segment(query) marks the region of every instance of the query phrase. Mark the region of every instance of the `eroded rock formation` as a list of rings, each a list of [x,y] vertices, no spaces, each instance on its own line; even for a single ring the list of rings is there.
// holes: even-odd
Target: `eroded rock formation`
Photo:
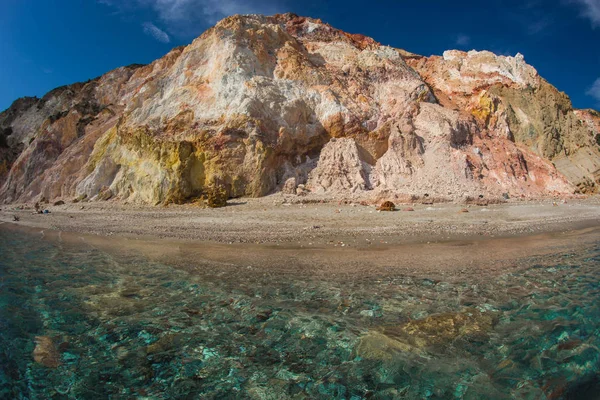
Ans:
[[[56,89],[40,99],[22,98],[0,115],[0,199],[5,202],[78,197],[156,204],[188,202],[203,194],[212,181],[222,182],[229,196],[262,196],[279,190],[296,194],[298,185],[314,193],[370,196],[382,191],[406,195],[428,194],[453,199],[482,194],[534,197],[595,191],[598,184],[600,117],[597,112],[573,110],[568,97],[543,80],[521,56],[505,57],[486,52],[447,51],[443,56],[423,57],[379,44],[370,38],[345,33],[318,20],[288,14],[271,16],[233,16],[225,19],[185,47],[175,49],[150,65],[119,68],[91,81]]]

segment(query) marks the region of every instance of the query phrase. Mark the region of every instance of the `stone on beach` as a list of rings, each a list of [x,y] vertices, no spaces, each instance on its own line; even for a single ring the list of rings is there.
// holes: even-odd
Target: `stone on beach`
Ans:
[[[396,207],[394,203],[390,201],[385,201],[378,207],[377,208],[378,211],[395,211],[396,209]]]

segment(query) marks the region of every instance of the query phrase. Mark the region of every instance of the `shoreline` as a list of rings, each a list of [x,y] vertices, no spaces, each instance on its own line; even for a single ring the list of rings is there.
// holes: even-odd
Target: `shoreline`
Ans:
[[[377,211],[375,206],[355,203],[289,203],[284,196],[271,195],[267,197],[232,200],[227,207],[213,209],[190,205],[173,205],[162,207],[129,205],[112,202],[69,203],[57,206],[45,205],[50,214],[36,214],[30,204],[17,204],[0,207],[0,222],[8,222],[23,226],[105,236],[152,239],[180,239],[216,243],[293,244],[309,246],[314,245],[338,245],[365,240],[377,243],[382,241],[386,244],[437,242],[448,240],[472,240],[484,238],[523,236],[600,226],[600,197],[559,203],[552,200],[515,202],[482,206],[447,203],[402,205],[394,212]],[[19,221],[14,221],[13,216],[18,217]]]
[[[518,203],[469,208],[469,213],[458,212],[465,206],[453,204],[415,207],[415,211],[375,212],[374,207],[324,204],[297,206],[273,206],[265,211],[266,201],[262,199],[248,199],[247,203],[220,209],[205,209],[189,206],[177,206],[157,209],[105,203],[83,203],[84,209],[78,204],[51,207],[51,215],[32,214],[30,210],[1,210],[0,216],[1,229],[13,229],[41,235],[46,239],[66,243],[82,243],[117,254],[135,252],[155,261],[168,263],[190,271],[211,268],[227,273],[268,273],[353,280],[362,277],[404,274],[447,279],[468,277],[479,279],[531,266],[538,258],[559,253],[567,253],[600,242],[600,205],[597,200],[572,202],[555,206],[550,202]],[[169,224],[181,223],[180,229],[160,229]],[[10,222],[11,215],[19,215],[20,222]]]

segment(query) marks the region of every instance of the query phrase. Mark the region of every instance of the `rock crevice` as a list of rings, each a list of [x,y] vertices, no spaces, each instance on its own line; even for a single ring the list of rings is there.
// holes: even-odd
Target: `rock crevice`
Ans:
[[[93,80],[58,88],[41,98],[21,98],[0,115],[0,201],[11,202],[84,196],[90,199],[108,199],[150,204],[182,203],[203,195],[212,182],[218,181],[228,197],[263,196],[280,190],[286,193],[373,196],[386,192],[409,196],[426,194],[453,199],[482,194],[536,197],[596,192],[600,179],[600,114],[591,110],[574,110],[567,96],[548,84],[520,54],[510,58],[487,52],[446,51],[443,56],[424,57],[382,45],[371,38],[345,33],[319,20],[286,14],[273,16],[237,15],[224,19],[187,46],[175,49],[151,64],[119,68]]]

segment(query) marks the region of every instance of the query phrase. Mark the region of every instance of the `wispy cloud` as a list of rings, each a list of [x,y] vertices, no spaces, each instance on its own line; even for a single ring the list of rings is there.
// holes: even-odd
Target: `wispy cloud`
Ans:
[[[586,94],[596,99],[598,103],[597,103],[600,108],[600,78],[598,78],[587,91]]]
[[[163,43],[168,43],[170,42],[170,38],[168,34],[150,22],[146,22],[142,24],[144,33]]]
[[[538,41],[545,37],[554,33],[559,27],[559,22],[561,21],[560,6],[560,1],[575,1],[573,0],[490,0],[491,7],[490,10],[501,24],[510,24],[512,29],[514,29],[525,35],[524,40],[531,42]]]
[[[542,33],[546,31],[554,22],[553,17],[548,16],[544,17],[540,17],[536,20],[529,22],[523,22],[529,35],[537,35]]]
[[[600,27],[600,0],[572,0],[572,2],[580,5],[582,11],[582,15],[590,20],[593,28]]]
[[[125,13],[131,13],[138,11],[152,12],[163,25],[168,33],[183,36],[197,35],[209,24],[213,24],[225,17],[235,14],[272,14],[283,11],[285,0],[96,0],[101,3],[115,8]],[[146,25],[143,29],[146,33]]]
[[[455,44],[462,47],[470,45],[471,39],[468,35],[464,34],[460,33],[462,34],[457,35],[456,39]]]
[[[158,15],[161,20],[174,31],[184,33],[198,33],[198,23],[204,23],[213,24],[225,17],[235,14],[251,14],[255,13],[264,14],[272,14],[280,10],[280,0],[272,0],[268,1],[260,0],[136,0],[152,8]]]

